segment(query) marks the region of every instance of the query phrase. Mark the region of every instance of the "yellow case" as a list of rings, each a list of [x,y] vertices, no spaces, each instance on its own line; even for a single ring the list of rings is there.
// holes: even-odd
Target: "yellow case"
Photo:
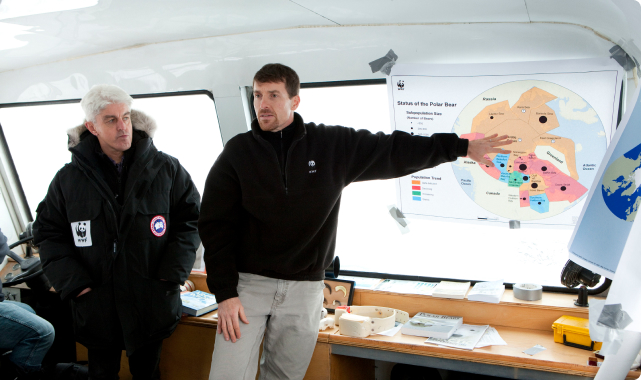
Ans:
[[[569,346],[593,351],[601,349],[602,342],[591,341],[589,333],[589,321],[588,319],[569,316],[562,316],[553,323],[552,328],[554,331],[554,341]]]

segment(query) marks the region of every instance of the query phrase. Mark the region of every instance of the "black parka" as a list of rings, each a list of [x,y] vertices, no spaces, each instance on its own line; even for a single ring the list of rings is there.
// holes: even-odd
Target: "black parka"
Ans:
[[[117,344],[122,335],[128,354],[146,343],[168,337],[176,327],[182,314],[179,287],[187,278],[195,260],[195,253],[200,241],[196,230],[201,197],[189,175],[176,159],[157,150],[152,141],[155,124],[154,120],[132,109],[132,118],[135,152],[129,165],[122,206],[117,203],[111,190],[99,172],[98,139],[84,129],[83,125],[69,131],[69,149],[72,154],[72,162],[64,166],[54,177],[45,198],[38,207],[34,230],[35,244],[39,246],[45,273],[62,299],[71,299],[76,337],[84,346],[98,348]],[[75,299],[77,293],[90,286],[93,290]]]

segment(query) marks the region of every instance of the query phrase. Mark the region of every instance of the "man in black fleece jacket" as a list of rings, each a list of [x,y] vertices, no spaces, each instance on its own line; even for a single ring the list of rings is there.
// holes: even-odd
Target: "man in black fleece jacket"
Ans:
[[[466,156],[490,166],[494,165],[483,157],[489,153],[509,153],[496,147],[509,144],[505,136],[491,136],[471,142],[454,134],[435,134],[430,137],[412,136],[398,130],[389,135],[337,126],[306,124],[295,111],[299,104],[299,78],[291,68],[280,64],[267,64],[254,77],[254,104],[258,117],[252,124],[252,130],[231,139],[212,167],[206,182],[198,228],[204,245],[208,285],[219,301],[218,330],[226,339],[216,339],[210,379],[253,379],[256,373],[259,347],[264,334],[265,338],[260,378],[298,379],[304,376],[315,346],[321,309],[324,270],[333,260],[341,194],[344,187],[355,181],[395,178]]]

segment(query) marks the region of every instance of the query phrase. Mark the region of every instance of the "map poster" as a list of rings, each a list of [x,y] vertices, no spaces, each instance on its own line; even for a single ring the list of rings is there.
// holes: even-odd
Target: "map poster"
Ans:
[[[397,206],[406,217],[449,219],[459,221],[506,223],[512,220],[520,221],[521,225],[573,227],[577,223],[583,204],[601,163],[616,125],[623,72],[620,66],[612,59],[483,64],[433,65],[394,65],[388,83],[392,129],[406,132],[416,136],[430,136],[435,133],[454,133],[469,140],[479,139],[493,134],[508,135],[512,142],[509,154],[493,154],[486,156],[496,165],[490,168],[466,157],[397,179]]]
[[[586,205],[583,209],[569,244],[570,260],[592,271],[612,279],[617,267],[641,202],[641,99],[637,87],[632,108],[626,112],[599,169],[596,180],[590,189]]]

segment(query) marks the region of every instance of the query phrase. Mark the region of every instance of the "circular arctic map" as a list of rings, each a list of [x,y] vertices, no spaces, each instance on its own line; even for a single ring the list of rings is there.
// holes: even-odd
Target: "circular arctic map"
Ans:
[[[548,218],[562,213],[570,208],[585,196],[596,174],[597,167],[606,150],[606,135],[602,124],[596,112],[582,97],[567,89],[551,82],[535,80],[509,82],[489,89],[474,99],[462,110],[453,127],[453,131],[463,138],[473,140],[494,134],[507,135],[514,142],[504,148],[513,151],[508,154],[491,154],[485,157],[494,163],[496,167],[487,167],[467,158],[459,158],[452,166],[460,186],[473,201],[486,210],[505,218],[524,221]]]
[[[617,159],[608,167],[604,174],[601,190],[605,203],[611,212],[619,218],[625,221],[633,222],[636,216],[641,200],[641,143]]]

